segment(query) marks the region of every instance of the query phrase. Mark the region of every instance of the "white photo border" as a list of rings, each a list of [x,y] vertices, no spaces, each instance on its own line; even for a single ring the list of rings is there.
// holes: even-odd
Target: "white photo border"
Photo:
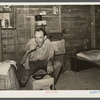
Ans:
[[[100,90],[51,90],[53,91],[48,90],[44,90],[40,91],[40,90],[35,91],[33,90],[34,91],[30,90],[26,91],[27,90],[23,90],[17,91],[19,90],[13,91],[8,90],[6,91],[0,91],[0,98],[100,98]],[[100,3],[98,2],[0,2],[0,5],[100,5]]]

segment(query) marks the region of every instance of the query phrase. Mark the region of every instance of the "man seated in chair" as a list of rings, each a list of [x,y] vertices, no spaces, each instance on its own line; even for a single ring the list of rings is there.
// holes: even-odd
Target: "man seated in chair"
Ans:
[[[20,60],[21,65],[22,65],[19,70],[20,72],[20,81],[21,85],[25,86],[25,85],[27,82],[30,76],[37,72],[39,69],[43,69],[49,74],[54,77],[54,83],[56,84],[58,77],[61,67],[61,63],[57,61],[54,61],[54,49],[51,42],[50,41],[47,37],[47,35],[44,29],[40,28],[39,28],[37,29],[36,29],[35,33],[35,37],[29,40],[27,44],[26,45],[24,53],[21,59]]]

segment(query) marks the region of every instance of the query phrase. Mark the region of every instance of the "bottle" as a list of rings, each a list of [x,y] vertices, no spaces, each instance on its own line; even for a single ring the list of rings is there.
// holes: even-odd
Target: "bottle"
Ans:
[[[2,19],[1,24],[2,27],[5,27],[5,19]]]
[[[5,19],[5,26],[7,29],[8,25],[8,19]]]

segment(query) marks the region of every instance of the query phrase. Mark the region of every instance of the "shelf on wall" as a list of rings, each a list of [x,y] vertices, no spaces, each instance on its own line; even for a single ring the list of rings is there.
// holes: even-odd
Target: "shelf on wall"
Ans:
[[[48,25],[46,25],[36,25],[36,27],[44,27]]]
[[[11,28],[1,28],[1,30],[15,30],[17,28],[13,27]]]
[[[9,13],[13,11],[11,11],[0,11],[0,13]]]
[[[50,15],[52,16],[45,16],[47,15],[41,17],[58,17],[60,15],[52,15],[54,16]]]

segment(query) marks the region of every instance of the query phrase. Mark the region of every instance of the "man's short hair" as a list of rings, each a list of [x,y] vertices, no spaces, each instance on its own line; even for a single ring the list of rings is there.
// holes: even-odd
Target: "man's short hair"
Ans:
[[[46,31],[42,28],[36,28],[35,32],[35,34],[37,30],[38,32],[41,31],[42,31],[45,37],[47,35]]]

